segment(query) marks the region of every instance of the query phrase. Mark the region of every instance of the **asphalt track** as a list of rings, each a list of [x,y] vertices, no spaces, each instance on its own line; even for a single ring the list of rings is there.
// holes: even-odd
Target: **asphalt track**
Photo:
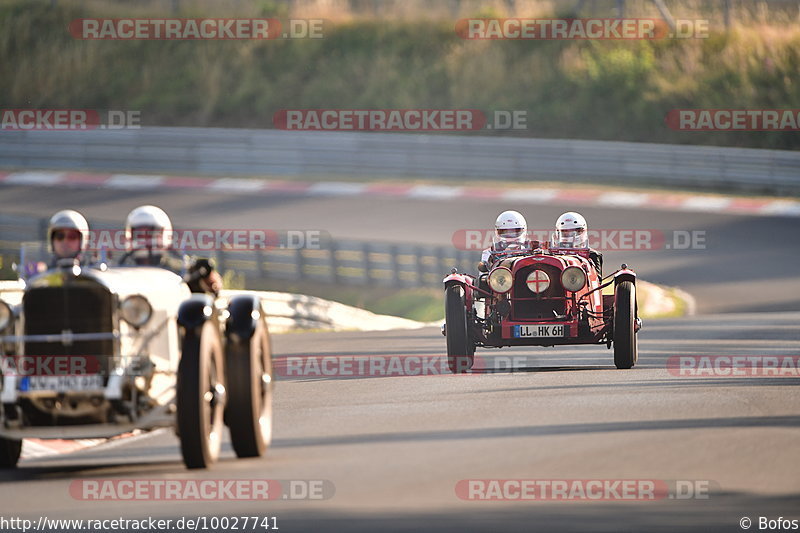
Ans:
[[[81,519],[201,516],[277,516],[282,531],[396,531],[404,530],[489,531],[738,531],[741,517],[800,517],[800,464],[798,456],[800,377],[678,377],[664,369],[668,356],[693,354],[800,355],[799,313],[722,315],[651,322],[641,334],[640,364],[631,371],[616,371],[605,347],[488,351],[484,366],[493,369],[495,358],[508,355],[524,357],[513,371],[488,371],[464,376],[442,375],[361,378],[320,377],[306,373],[277,382],[274,442],[265,459],[235,460],[229,448],[213,471],[187,472],[180,461],[177,439],[166,431],[54,458],[27,461],[15,472],[0,475],[3,515]],[[83,479],[240,479],[329,480],[336,488],[332,498],[320,501],[221,502],[81,501],[70,496],[70,482]],[[627,479],[703,481],[710,486],[709,499],[605,502],[468,501],[457,498],[455,484],[466,479]],[[436,329],[399,332],[290,334],[275,337],[275,350],[283,357],[298,355],[441,355],[443,340]]]
[[[277,382],[274,444],[262,460],[235,460],[229,448],[213,471],[187,472],[181,464],[176,437],[164,431],[54,458],[25,461],[17,471],[0,474],[0,515],[32,518],[114,518],[222,516],[275,516],[282,531],[743,531],[738,522],[746,515],[757,529],[759,517],[800,519],[800,408],[799,377],[679,377],[666,370],[667,358],[676,355],[800,355],[800,292],[797,263],[800,246],[796,219],[599,208],[580,209],[595,227],[706,230],[707,249],[607,252],[606,265],[628,262],[647,280],[683,286],[698,298],[699,316],[646,322],[640,336],[640,364],[631,371],[616,371],[605,347],[479,350],[490,370],[500,356],[525,357],[514,372],[489,370],[465,376],[446,375],[360,378],[297,376]],[[178,226],[324,229],[334,236],[447,244],[455,230],[486,227],[502,208],[521,208],[532,226],[547,225],[570,206],[410,200],[290,197],[271,198],[193,193],[143,193],[1,187],[0,194],[5,210],[44,216],[64,207],[80,208],[90,218],[120,218],[136,204],[154,202],[168,210]],[[87,501],[74,498],[68,489],[73,481],[100,479],[235,479],[328,480],[336,492],[326,500],[253,502]],[[472,479],[635,479],[709,482],[709,499],[643,501],[467,501],[456,496],[457,482]],[[274,337],[275,355],[394,356],[443,354],[444,340],[435,328],[403,332],[286,334]]]

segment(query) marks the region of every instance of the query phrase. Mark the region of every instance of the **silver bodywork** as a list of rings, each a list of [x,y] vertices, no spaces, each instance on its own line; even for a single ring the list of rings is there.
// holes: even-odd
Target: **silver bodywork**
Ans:
[[[0,423],[0,438],[76,438],[109,437],[137,429],[147,429],[174,425],[176,374],[180,358],[180,342],[177,319],[179,305],[192,295],[180,276],[165,269],[154,267],[111,267],[99,265],[89,267],[76,265],[70,268],[55,268],[35,276],[0,294],[0,299],[13,306],[15,317],[13,329],[4,332],[0,346],[12,347],[16,356],[25,356],[25,342],[43,341],[63,346],[79,340],[113,340],[114,353],[102,355],[112,357],[107,379],[100,390],[27,390],[22,382],[25,378],[4,366],[0,399],[4,409]],[[22,303],[25,292],[38,288],[66,287],[75,283],[92,284],[107,289],[118,303],[133,295],[143,296],[153,309],[150,319],[138,329],[121,319],[118,312],[114,312],[113,331],[74,334],[70,331],[48,331],[46,335],[24,337],[25,312]],[[9,409],[24,404],[37,412],[61,420],[98,417],[101,423],[27,424],[24,417],[9,417]]]

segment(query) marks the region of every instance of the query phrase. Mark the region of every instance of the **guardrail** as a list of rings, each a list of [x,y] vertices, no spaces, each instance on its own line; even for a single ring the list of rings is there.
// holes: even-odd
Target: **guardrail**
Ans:
[[[118,172],[186,173],[199,175],[304,176],[322,175],[399,178],[492,179],[536,181],[576,181],[639,185],[710,187],[789,194],[800,193],[800,152],[791,151],[599,141],[541,139],[495,136],[378,133],[358,132],[302,132],[273,130],[153,127],[134,130],[98,130],[75,132],[39,131],[3,132],[0,136],[0,167],[38,169],[79,169]]]
[[[215,251],[206,255],[215,258],[219,272],[233,271],[248,280],[276,280],[309,281],[342,285],[404,287],[439,287],[444,276],[454,267],[463,272],[474,272],[481,254],[477,252],[458,250],[451,246],[425,246],[414,244],[368,242],[348,240],[325,240],[316,248],[276,248],[246,251]],[[34,217],[0,214],[0,266],[4,270],[19,260],[20,242],[43,240],[48,220]],[[92,228],[97,229],[115,228],[114,223],[92,220]]]

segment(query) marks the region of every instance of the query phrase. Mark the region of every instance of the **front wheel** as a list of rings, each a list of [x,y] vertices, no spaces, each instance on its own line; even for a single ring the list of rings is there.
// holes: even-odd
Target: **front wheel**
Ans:
[[[178,370],[177,395],[177,419],[182,455],[187,468],[206,468],[218,460],[223,433],[223,414],[226,401],[226,394],[223,370],[222,348],[218,329],[214,321],[206,321],[198,332],[187,331],[182,344],[182,352]]]
[[[272,435],[272,406],[273,378],[271,345],[266,324],[262,316],[258,321],[255,331],[249,341],[237,342],[230,341],[226,349],[227,374],[229,386],[229,400],[226,417],[230,430],[232,445],[238,457],[257,457],[262,455],[270,443]]]
[[[632,281],[622,281],[615,288],[615,301],[613,331],[614,361],[617,369],[629,369],[633,367],[638,359],[637,335],[635,330],[636,324],[636,288]]]
[[[9,469],[16,468],[18,462],[21,454],[22,445],[22,441],[14,439],[0,438],[0,468],[5,469]]]
[[[469,336],[469,327],[465,299],[464,288],[459,285],[452,285],[446,289],[445,303],[446,321],[446,339],[449,370],[456,374],[465,372],[473,367],[475,347]]]

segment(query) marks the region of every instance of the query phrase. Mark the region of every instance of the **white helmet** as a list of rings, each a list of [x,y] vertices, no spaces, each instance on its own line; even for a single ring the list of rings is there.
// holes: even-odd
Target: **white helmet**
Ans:
[[[132,210],[128,215],[126,222],[126,238],[131,248],[136,249],[141,248],[145,241],[149,243],[152,239],[159,238],[156,248],[161,249],[169,248],[172,238],[172,225],[168,216],[161,208],[151,205],[143,205]],[[134,233],[139,231],[147,233],[144,235],[138,235]]]
[[[525,242],[527,238],[527,224],[523,215],[516,211],[505,211],[498,216],[495,223],[495,229],[496,241],[508,244],[521,244]]]
[[[49,221],[47,236],[48,248],[51,253],[55,253],[53,246],[53,238],[55,233],[60,230],[77,230],[81,236],[81,241],[79,251],[85,247],[89,238],[89,228],[88,223],[84,217],[78,212],[73,210],[63,210],[54,214]]]
[[[563,248],[588,248],[588,232],[586,220],[583,216],[575,212],[568,212],[563,214],[557,219],[554,243],[556,247]]]

